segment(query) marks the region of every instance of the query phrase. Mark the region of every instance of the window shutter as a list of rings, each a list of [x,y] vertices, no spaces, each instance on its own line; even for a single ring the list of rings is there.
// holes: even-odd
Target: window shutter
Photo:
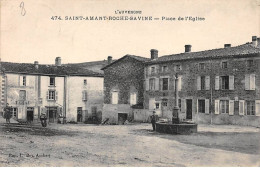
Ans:
[[[233,76],[229,76],[229,90],[234,90],[234,76],[232,75]]]
[[[155,78],[155,90],[159,90],[159,78]]]
[[[256,114],[254,115],[259,116],[260,116],[260,100],[256,100],[255,103],[255,112]]]
[[[149,79],[146,79],[145,82],[146,91],[149,91]]]
[[[163,81],[161,77],[159,80],[159,86],[160,88],[158,89],[163,90]]]
[[[210,76],[206,76],[205,79],[205,88],[206,90],[210,90]]]
[[[219,84],[220,86],[219,80],[219,76],[216,76],[215,79],[215,90],[219,90]]]
[[[197,107],[196,105],[197,115],[199,112],[199,107],[198,109],[199,105],[198,98],[197,100]]]
[[[255,90],[255,74],[250,74],[250,90]]]
[[[182,76],[179,76],[178,79],[178,91],[181,91],[182,89]]]
[[[30,86],[30,77],[28,75],[26,78],[26,86]]]
[[[229,115],[234,115],[234,100],[229,100]]]
[[[168,84],[169,90],[174,90],[174,84],[173,86],[174,81],[173,78],[169,78],[168,80]]]
[[[46,98],[48,101],[49,97],[49,91],[47,91],[46,94]]]
[[[244,115],[245,107],[245,101],[243,100],[239,100],[239,115]]]
[[[149,110],[153,110],[155,107],[155,98],[150,98],[149,101]]]
[[[186,100],[185,99],[181,99],[181,111],[182,113],[186,113]]]
[[[20,86],[23,86],[23,76],[19,76]]]
[[[209,114],[209,99],[205,99],[205,113],[208,114]]]
[[[215,114],[219,114],[219,100],[215,100]]]
[[[57,102],[58,98],[58,91],[55,91],[55,99]]]
[[[85,98],[85,91],[82,91],[82,99],[84,102]]]
[[[201,90],[201,77],[199,75],[197,78],[197,90]]]
[[[245,77],[245,90],[250,90],[250,75],[246,74]]]
[[[133,98],[133,104],[137,104],[137,95],[138,94],[134,93]]]

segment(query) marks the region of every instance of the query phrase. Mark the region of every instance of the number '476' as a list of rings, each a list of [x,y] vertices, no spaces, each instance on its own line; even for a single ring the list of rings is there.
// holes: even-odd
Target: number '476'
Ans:
[[[62,20],[61,16],[52,16],[51,19],[54,20]]]

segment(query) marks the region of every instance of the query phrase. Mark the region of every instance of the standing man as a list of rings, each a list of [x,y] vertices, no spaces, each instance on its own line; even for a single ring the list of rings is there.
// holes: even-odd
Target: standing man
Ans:
[[[151,121],[153,129],[154,132],[155,130],[155,121],[156,123],[155,116],[155,111],[153,111],[153,113],[151,117]]]
[[[11,108],[10,108],[8,103],[7,103],[5,108],[4,111],[4,116],[6,120],[6,123],[9,124],[10,123],[11,113]]]

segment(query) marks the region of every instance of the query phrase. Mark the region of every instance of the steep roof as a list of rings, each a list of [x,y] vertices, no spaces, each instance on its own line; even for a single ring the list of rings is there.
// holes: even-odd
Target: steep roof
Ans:
[[[67,75],[74,76],[84,76],[103,77],[103,74],[94,72],[90,70],[78,68],[79,67],[75,67],[68,65],[57,66],[53,65],[45,65],[39,64],[37,69],[34,64],[26,63],[19,63],[5,62],[1,62],[1,71],[7,73],[17,73],[28,74],[47,75],[52,75],[63,76]]]
[[[119,62],[125,58],[129,57],[141,62],[145,62],[150,60],[150,58],[140,57],[141,56],[130,55],[128,54],[124,56],[117,60],[116,60],[110,64],[102,68],[101,70],[103,70],[113,65],[114,65],[114,64]]]
[[[159,57],[156,59],[148,61],[147,63],[158,63],[172,61],[190,60],[195,59],[208,59],[222,57],[242,56],[252,54],[260,54],[260,48],[258,47],[256,47],[249,43],[241,45],[239,45],[239,46],[223,48],[208,50],[196,52],[181,53],[179,54],[166,55]]]

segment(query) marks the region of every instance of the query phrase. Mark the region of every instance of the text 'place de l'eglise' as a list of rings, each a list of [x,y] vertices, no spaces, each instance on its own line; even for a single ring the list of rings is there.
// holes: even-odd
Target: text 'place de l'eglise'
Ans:
[[[194,52],[191,45],[185,45],[183,53],[162,56],[158,56],[158,50],[152,48],[150,58],[128,54],[116,60],[109,56],[107,60],[72,64],[62,64],[61,57],[57,57],[53,65],[40,64],[37,60],[33,63],[16,63],[1,61],[0,69],[0,110],[1,114],[8,103],[11,107],[12,118],[20,122],[32,121],[39,122],[41,113],[46,113],[49,123],[57,123],[61,117],[68,122],[100,123],[105,121],[109,124],[123,124],[127,121],[149,122],[151,114],[155,111],[158,118],[171,119],[175,100],[175,80],[178,76],[178,91],[179,97],[178,102],[180,110],[179,119],[197,123],[230,124],[260,127],[260,38],[252,35],[252,41],[244,44],[232,47],[231,44],[224,44],[223,48]]]

